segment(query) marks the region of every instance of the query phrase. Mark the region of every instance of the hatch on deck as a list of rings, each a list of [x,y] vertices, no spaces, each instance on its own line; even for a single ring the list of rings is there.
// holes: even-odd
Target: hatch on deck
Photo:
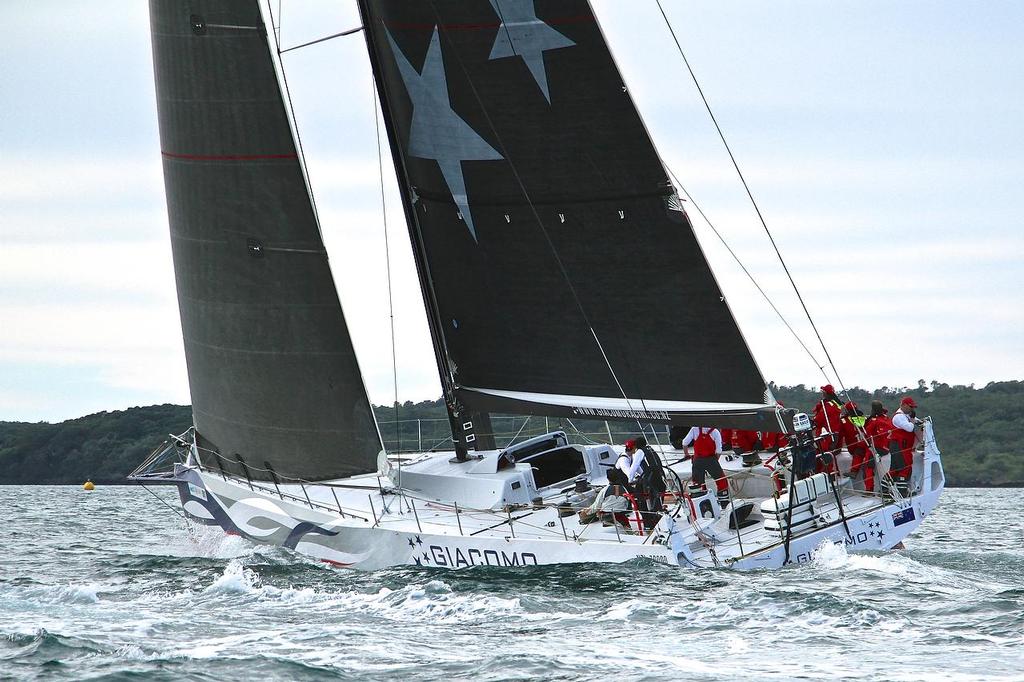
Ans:
[[[585,475],[587,471],[586,460],[582,451],[576,446],[565,446],[530,455],[521,459],[517,459],[517,463],[530,465],[536,489],[539,490],[559,483],[571,481],[580,475]]]

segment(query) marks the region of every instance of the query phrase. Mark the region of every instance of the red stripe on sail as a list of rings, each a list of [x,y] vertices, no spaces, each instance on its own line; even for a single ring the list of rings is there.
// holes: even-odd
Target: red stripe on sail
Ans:
[[[174,153],[163,151],[160,153],[166,158],[187,160],[208,161],[243,161],[266,160],[296,159],[299,157],[295,153],[283,154],[265,154],[243,155],[209,155],[187,154]]]

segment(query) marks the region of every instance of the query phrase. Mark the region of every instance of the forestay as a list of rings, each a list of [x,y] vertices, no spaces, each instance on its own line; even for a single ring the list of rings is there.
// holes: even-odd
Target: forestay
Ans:
[[[362,0],[360,4],[401,186],[438,356],[461,402],[475,410],[759,427],[778,425],[772,398],[696,240],[689,221],[615,65],[589,3],[584,0],[429,0]]]

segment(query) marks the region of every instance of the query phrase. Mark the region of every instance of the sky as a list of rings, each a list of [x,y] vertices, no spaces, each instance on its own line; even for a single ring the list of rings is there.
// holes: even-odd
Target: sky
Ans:
[[[846,386],[912,386],[920,379],[966,384],[1024,378],[1024,238],[1018,206],[1024,186],[1023,3],[993,0],[983,3],[795,0],[784,2],[663,0],[664,6]],[[0,4],[0,394],[0,420],[53,421],[138,405],[189,402],[164,200],[146,2],[139,0],[3,0]],[[389,240],[385,239],[379,192],[372,84],[362,36],[357,33],[283,56],[334,274],[372,402],[394,401],[385,256],[391,254],[399,401],[433,399],[441,395],[392,166],[385,166]],[[682,63],[654,0],[592,1],[624,77],[662,157],[818,358],[823,355]],[[821,374],[689,204],[698,236],[765,378],[781,384],[821,384]],[[281,41],[287,47],[359,25],[354,0],[282,0]]]

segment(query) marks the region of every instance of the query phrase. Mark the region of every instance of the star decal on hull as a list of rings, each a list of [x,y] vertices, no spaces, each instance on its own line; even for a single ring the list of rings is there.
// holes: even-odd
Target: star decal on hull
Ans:
[[[534,0],[490,0],[492,6],[498,15],[501,22],[489,59],[493,60],[511,57],[521,57],[550,105],[551,100],[544,60],[544,52],[551,50],[575,46],[574,42],[537,17]]]
[[[500,160],[505,158],[496,150],[452,109],[438,31],[436,27],[421,70],[417,72],[388,31],[390,47],[413,106],[407,153],[417,158],[432,159],[437,162],[446,183],[474,241],[478,241],[468,199],[462,163],[466,161]]]

